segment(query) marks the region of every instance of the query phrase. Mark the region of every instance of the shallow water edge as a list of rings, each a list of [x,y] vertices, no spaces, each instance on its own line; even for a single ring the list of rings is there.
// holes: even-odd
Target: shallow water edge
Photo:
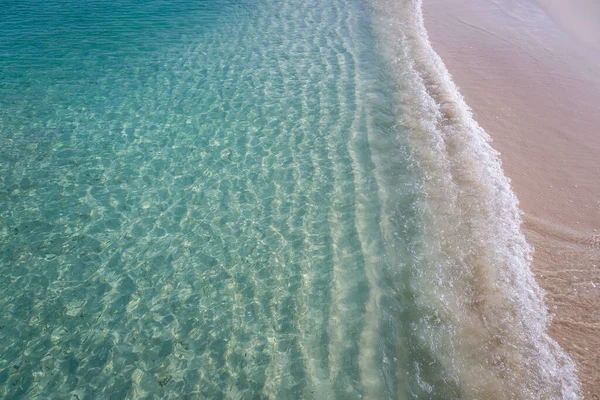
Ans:
[[[489,144],[490,138],[477,124],[440,58],[431,47],[424,27],[421,1],[372,1],[376,15],[374,19],[381,41],[381,46],[401,86],[402,125],[406,127],[424,177],[426,196],[422,212],[428,217],[425,230],[427,261],[422,272],[422,304],[436,309],[440,319],[434,324],[423,324],[424,340],[433,348],[444,342],[452,351],[442,358],[442,363],[457,374],[463,397],[471,398],[580,398],[580,387],[573,362],[546,332],[549,318],[542,300],[543,295],[530,270],[532,248],[527,243],[521,230],[521,215],[517,200],[503,171],[497,154]],[[408,65],[399,60],[412,60]]]

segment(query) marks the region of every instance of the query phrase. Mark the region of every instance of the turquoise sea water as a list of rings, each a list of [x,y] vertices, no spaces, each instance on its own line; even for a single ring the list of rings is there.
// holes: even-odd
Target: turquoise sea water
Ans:
[[[448,311],[454,306],[480,311],[479,298],[453,301],[439,288],[462,288],[457,281],[430,277],[438,269],[475,280],[460,269],[475,250],[462,258],[452,253],[463,244],[445,245],[437,262],[430,257],[435,229],[423,205],[432,196],[426,187],[432,173],[424,169],[404,118],[414,93],[406,90],[383,53],[372,4],[364,0],[177,0],[48,0],[0,1],[0,397],[11,399],[108,399],[137,398],[242,399],[475,398],[490,386],[485,364],[468,370],[462,338],[473,326],[457,328]],[[472,340],[468,350],[493,356],[498,335],[491,339]],[[395,61],[411,65],[405,53]],[[500,381],[510,372],[492,373]]]
[[[2,83],[0,105],[0,207],[2,275],[0,279],[1,338],[0,391],[3,397],[76,395],[80,398],[123,398],[127,396],[204,397],[357,398],[364,394],[364,375],[373,376],[383,398],[396,391],[394,335],[410,335],[394,314],[404,312],[391,282],[405,272],[392,270],[398,262],[411,265],[416,230],[414,220],[415,177],[401,141],[389,146],[394,129],[389,80],[375,47],[367,8],[359,1],[104,1],[3,2],[0,42]],[[377,183],[386,178],[401,186],[395,246],[403,255],[400,260],[387,260]],[[375,371],[361,371],[360,351],[376,352]],[[368,302],[374,291],[382,291],[376,313],[368,316]],[[393,158],[394,162],[378,170],[374,158]],[[363,338],[368,328],[377,339],[367,343]]]

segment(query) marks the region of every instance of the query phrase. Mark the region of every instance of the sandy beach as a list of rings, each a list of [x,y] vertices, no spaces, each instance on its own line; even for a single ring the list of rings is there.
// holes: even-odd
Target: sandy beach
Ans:
[[[585,398],[600,396],[600,117],[600,7],[594,1],[584,0],[566,3],[552,0],[535,1],[499,0],[424,0],[425,24],[435,50],[440,54],[479,123],[493,138],[493,147],[500,152],[505,172],[510,179],[524,212],[524,232],[535,250],[532,268],[538,281],[546,293],[545,302],[554,317],[549,332],[576,361]]]

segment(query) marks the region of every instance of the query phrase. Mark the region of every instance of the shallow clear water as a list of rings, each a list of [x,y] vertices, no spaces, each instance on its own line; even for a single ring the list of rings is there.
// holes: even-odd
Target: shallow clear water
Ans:
[[[366,5],[357,0],[211,1],[14,1],[2,0],[3,15],[0,20],[0,227],[2,272],[0,276],[0,396],[7,398],[68,398],[164,397],[169,398],[325,398],[395,397],[398,392],[419,389],[419,366],[413,358],[410,290],[401,290],[415,258],[417,183],[405,141],[398,137],[390,80],[377,52]],[[402,382],[397,377],[405,367],[409,371]]]
[[[520,231],[520,216],[516,199],[485,134],[473,120],[441,61],[429,46],[422,24],[419,0],[149,0],[0,0],[0,397],[9,399],[230,398],[382,399],[579,398],[573,363],[545,333],[548,317],[529,267],[530,249]]]

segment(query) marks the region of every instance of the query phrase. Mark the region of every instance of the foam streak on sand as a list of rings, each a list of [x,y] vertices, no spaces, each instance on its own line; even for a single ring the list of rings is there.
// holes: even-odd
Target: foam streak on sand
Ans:
[[[426,224],[425,258],[418,282],[417,301],[423,308],[431,310],[435,318],[420,322],[421,340],[433,349],[443,367],[456,375],[462,395],[467,398],[578,398],[580,389],[573,362],[546,332],[549,319],[540,291],[530,270],[531,249],[521,231],[521,218],[517,200],[502,170],[498,155],[489,144],[489,137],[476,123],[440,58],[431,47],[424,27],[420,0],[396,1],[374,0],[375,24],[379,29],[382,47],[398,78],[402,119],[401,123],[407,130],[419,160],[427,199],[423,207]]]

